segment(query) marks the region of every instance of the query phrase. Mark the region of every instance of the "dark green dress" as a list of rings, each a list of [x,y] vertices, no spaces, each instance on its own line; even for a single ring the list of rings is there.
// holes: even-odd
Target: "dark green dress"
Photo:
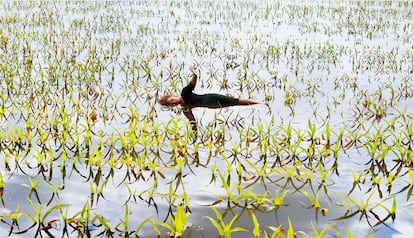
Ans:
[[[181,95],[185,103],[184,106],[192,108],[195,107],[219,108],[238,105],[239,99],[219,94],[212,93],[200,95],[193,93],[195,86],[190,83],[185,87],[184,87],[181,93]]]

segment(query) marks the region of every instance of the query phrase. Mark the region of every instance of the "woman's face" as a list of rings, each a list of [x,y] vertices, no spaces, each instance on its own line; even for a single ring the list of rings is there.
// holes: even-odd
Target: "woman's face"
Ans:
[[[167,99],[167,104],[170,106],[175,106],[179,104],[180,98],[176,96],[172,96]]]

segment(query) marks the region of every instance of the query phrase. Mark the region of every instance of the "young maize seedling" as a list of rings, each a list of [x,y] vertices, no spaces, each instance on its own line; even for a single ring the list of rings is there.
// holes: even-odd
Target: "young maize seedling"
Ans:
[[[226,224],[224,221],[224,218],[217,209],[212,206],[211,207],[212,209],[215,214],[218,221],[217,221],[213,218],[209,216],[202,217],[208,219],[211,223],[216,229],[220,236],[227,238],[230,238],[234,232],[247,232],[249,231],[244,228],[238,227],[233,227],[234,222],[238,220],[238,216],[237,214],[232,218],[230,222]]]
[[[151,220],[154,224],[160,225],[168,229],[169,231],[168,235],[171,237],[176,238],[182,237],[182,236],[185,231],[189,226],[186,222],[187,222],[187,220],[190,215],[190,213],[186,213],[183,205],[179,205],[176,210],[175,218],[171,213],[169,217],[170,219],[171,225],[167,223],[152,219]]]

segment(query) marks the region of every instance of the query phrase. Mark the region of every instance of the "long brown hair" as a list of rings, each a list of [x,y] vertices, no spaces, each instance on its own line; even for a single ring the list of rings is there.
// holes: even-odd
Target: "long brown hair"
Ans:
[[[158,98],[157,102],[158,100],[158,104],[159,103],[164,106],[168,106],[167,100],[173,95],[169,93],[167,94],[166,94]]]

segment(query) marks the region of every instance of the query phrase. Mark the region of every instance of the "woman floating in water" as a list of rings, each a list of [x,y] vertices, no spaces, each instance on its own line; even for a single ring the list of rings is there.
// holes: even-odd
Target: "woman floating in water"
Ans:
[[[188,85],[182,89],[180,96],[174,96],[170,94],[165,95],[159,98],[158,101],[161,105],[167,106],[171,106],[182,105],[184,108],[184,113],[185,115],[193,126],[193,130],[196,130],[195,118],[193,114],[191,109],[195,107],[217,108],[221,108],[233,106],[242,106],[259,104],[268,105],[264,102],[260,102],[253,100],[249,99],[235,98],[219,94],[211,93],[201,95],[193,93],[195,87],[199,76],[199,72],[192,67],[189,68],[193,74],[192,78]]]

